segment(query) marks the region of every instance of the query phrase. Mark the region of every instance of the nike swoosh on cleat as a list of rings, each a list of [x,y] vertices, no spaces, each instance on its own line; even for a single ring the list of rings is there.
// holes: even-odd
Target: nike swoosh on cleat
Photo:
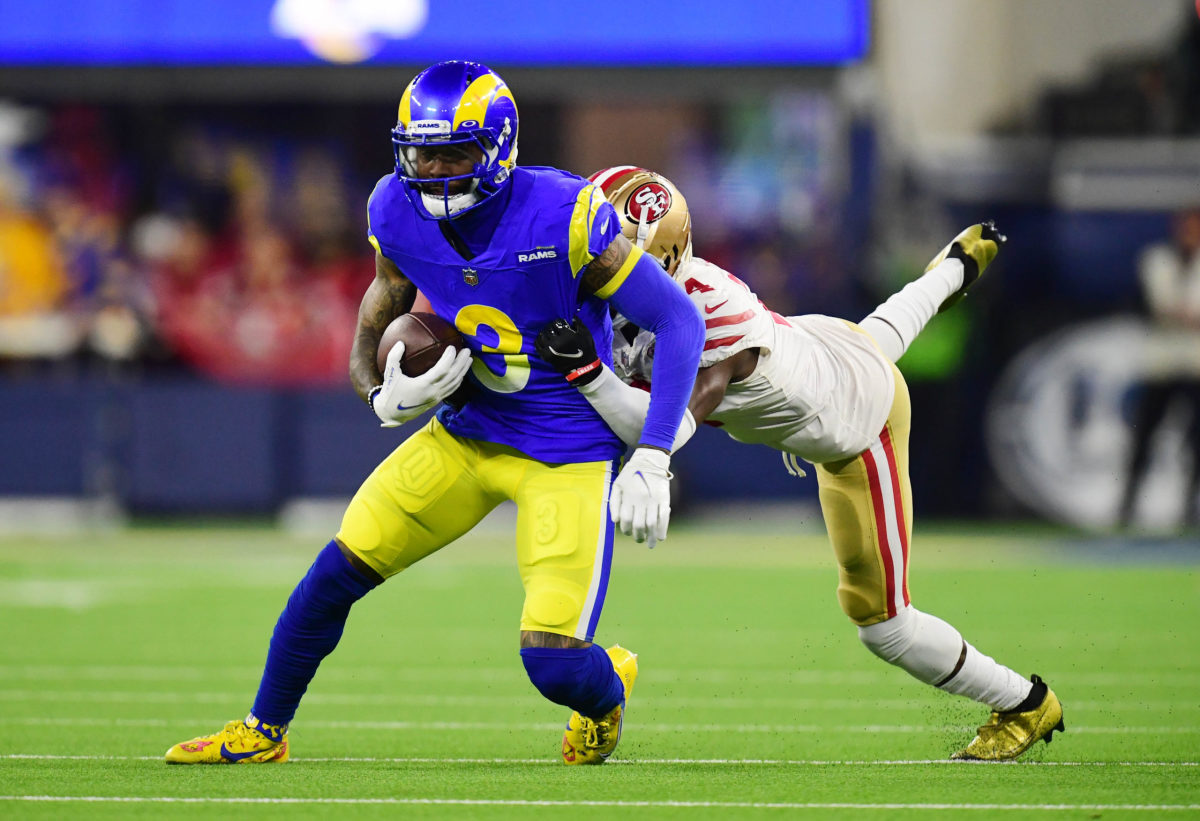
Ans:
[[[242,753],[235,753],[229,750],[226,745],[222,742],[220,753],[222,757],[232,762],[239,762],[263,752],[262,750],[255,750]]]
[[[554,355],[566,358],[580,358],[584,355],[582,351],[571,352],[571,353],[559,351],[548,344],[547,349]]]
[[[711,314],[722,307],[729,301],[727,300],[713,306],[704,305],[704,310],[706,314]]]

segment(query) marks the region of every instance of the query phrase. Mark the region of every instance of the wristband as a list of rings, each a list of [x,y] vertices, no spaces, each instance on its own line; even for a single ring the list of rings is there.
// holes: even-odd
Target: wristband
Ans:
[[[600,374],[596,372],[602,365],[601,360],[597,359],[589,364],[582,366],[567,373],[565,377],[568,382],[573,384],[577,384],[581,386],[589,383]]]
[[[365,401],[373,410],[373,404],[374,398],[383,390],[383,385],[379,384],[369,389]]]

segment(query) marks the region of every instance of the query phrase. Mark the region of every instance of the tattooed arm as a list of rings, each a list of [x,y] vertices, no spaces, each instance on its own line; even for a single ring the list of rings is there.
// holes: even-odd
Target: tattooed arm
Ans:
[[[704,341],[704,324],[697,309],[680,286],[674,282],[657,261],[634,246],[622,235],[617,235],[608,247],[582,271],[582,286],[586,291],[607,300],[635,325],[654,333],[656,346],[650,405],[638,445],[652,447],[669,452],[692,390]]]
[[[583,269],[581,286],[587,294],[593,294],[598,292],[613,279],[628,258],[633,246],[624,235],[618,234],[609,246]]]
[[[364,295],[359,308],[358,326],[350,356],[350,376],[355,390],[365,401],[371,388],[382,383],[383,379],[376,362],[377,351],[380,339],[388,324],[396,317],[411,310],[417,291],[416,287],[403,274],[395,264],[378,252],[376,256],[376,276]]]

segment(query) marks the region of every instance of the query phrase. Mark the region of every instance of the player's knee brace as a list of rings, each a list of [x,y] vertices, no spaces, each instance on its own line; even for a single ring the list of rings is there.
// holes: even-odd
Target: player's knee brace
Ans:
[[[341,552],[335,541],[331,541],[319,554],[305,576],[294,590],[276,624],[271,640],[265,669],[253,710],[254,715],[269,724],[284,725],[290,721],[308,684],[322,659],[332,651],[340,639],[351,606],[377,584],[355,569]]]
[[[598,719],[611,711],[624,697],[623,685],[605,651],[596,644],[585,648],[523,648],[520,652],[527,674],[536,688],[549,700],[577,711],[584,716]]]
[[[858,628],[859,638],[868,649],[882,659],[903,669],[922,682],[939,686],[959,665],[966,646],[962,637],[955,628],[942,620],[908,606],[889,620]]]

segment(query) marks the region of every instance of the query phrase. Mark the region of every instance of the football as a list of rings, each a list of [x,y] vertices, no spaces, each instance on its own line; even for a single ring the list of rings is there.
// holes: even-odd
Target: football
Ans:
[[[424,374],[438,361],[447,347],[458,350],[465,346],[463,338],[454,326],[435,314],[427,312],[413,312],[399,316],[388,325],[381,337],[377,353],[377,364],[382,374],[385,370],[388,354],[397,341],[405,342],[405,351],[400,363],[402,372],[409,377]]]

